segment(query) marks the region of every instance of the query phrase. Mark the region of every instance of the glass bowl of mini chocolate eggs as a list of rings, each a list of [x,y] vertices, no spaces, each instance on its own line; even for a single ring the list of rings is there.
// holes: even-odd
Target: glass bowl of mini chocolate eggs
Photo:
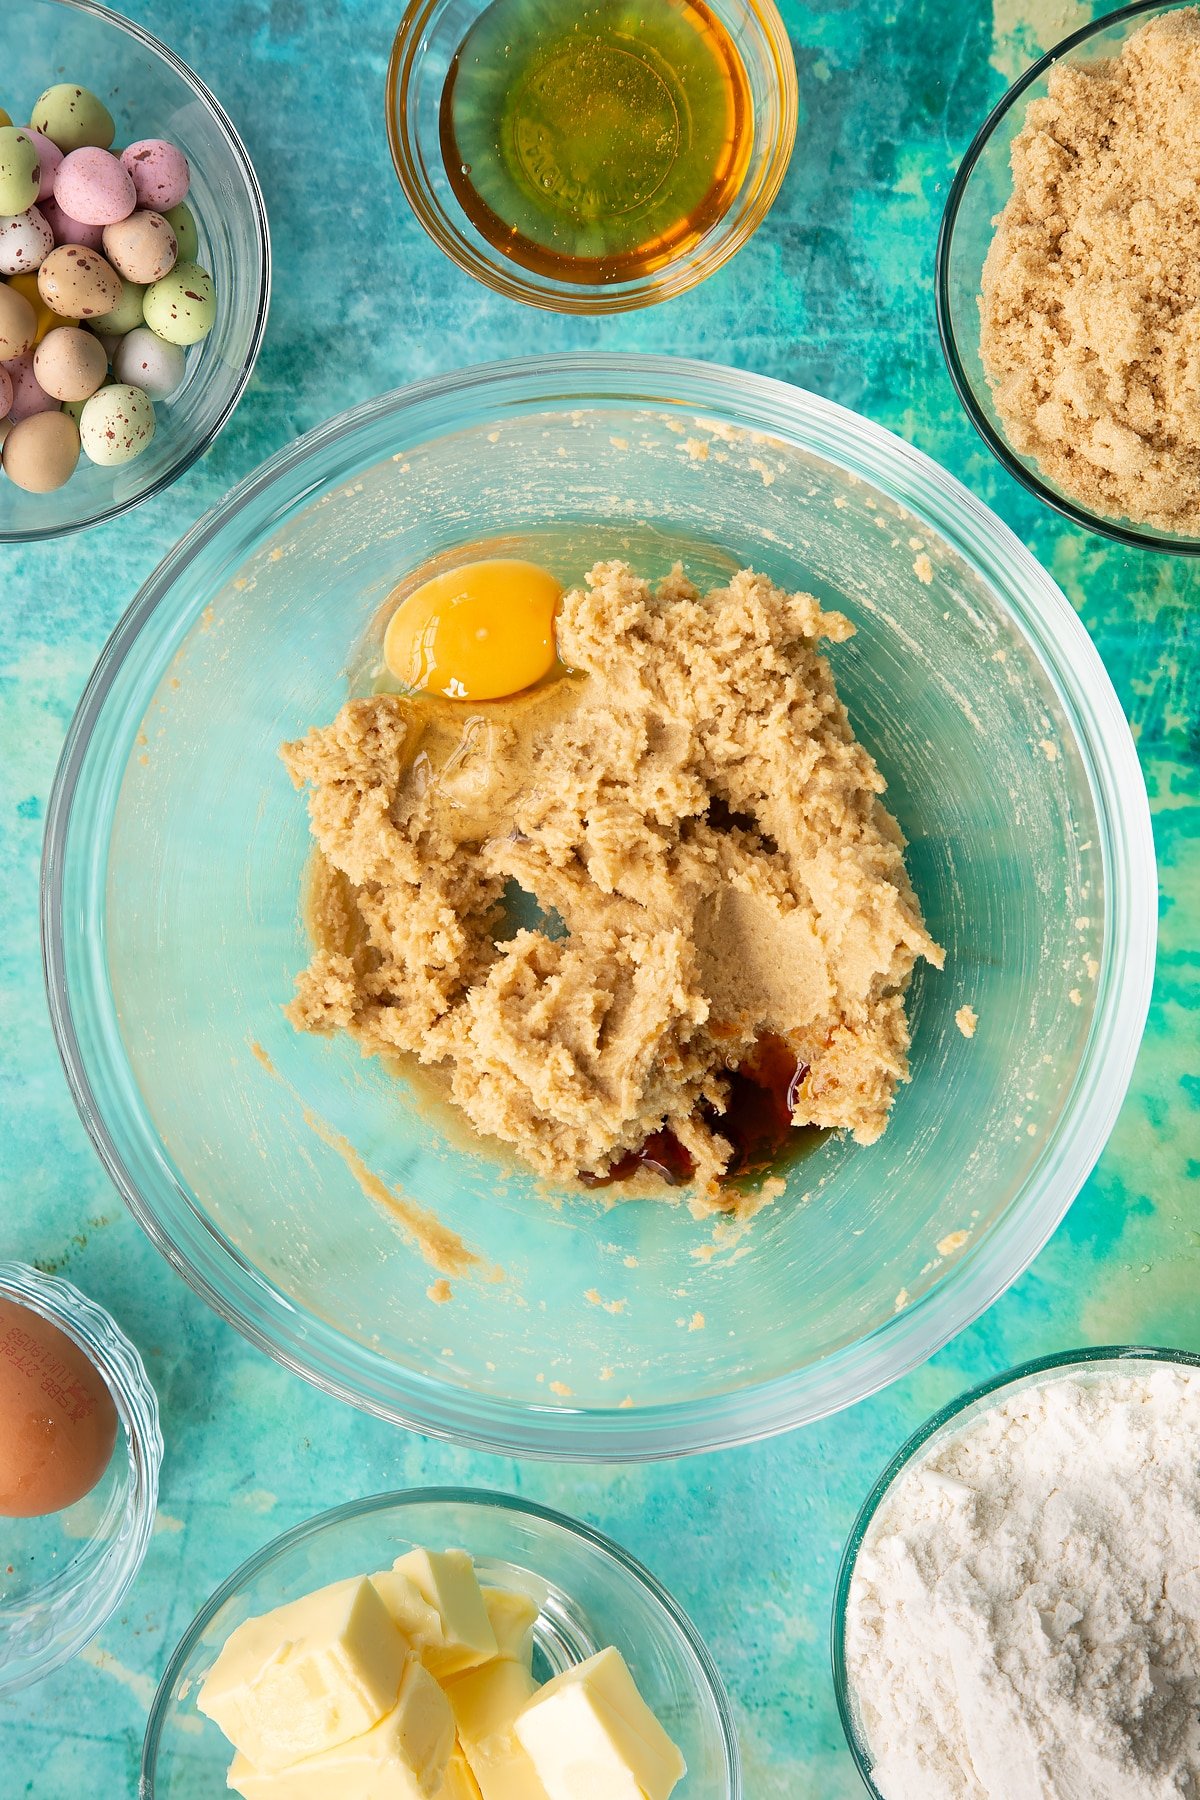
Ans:
[[[0,464],[0,543],[53,537],[112,518],[168,485],[207,449],[235,408],[252,371],[265,327],[270,287],[270,248],[264,204],[248,153],[218,101],[180,59],[145,31],[90,0],[30,0],[0,22]]]

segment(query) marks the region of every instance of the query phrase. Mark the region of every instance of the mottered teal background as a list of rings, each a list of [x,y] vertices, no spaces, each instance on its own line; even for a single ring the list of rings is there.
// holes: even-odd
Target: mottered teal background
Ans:
[[[585,322],[531,313],[474,285],[429,244],[405,207],[386,155],[384,72],[399,5],[373,0],[124,0],[124,10],[174,47],[216,91],[246,138],[267,198],[277,270],[270,328],[251,388],[212,452],[169,491],[115,524],[44,547],[0,550],[0,1251],[64,1273],[109,1307],[141,1348],[162,1401],[167,1448],[157,1532],[127,1604],[72,1667],[0,1703],[0,1793],[49,1800],[134,1796],[145,1713],[167,1655],[200,1601],[241,1559],[279,1531],[329,1504],[391,1486],[453,1480],[523,1492],[598,1524],[651,1566],[694,1616],[732,1689],[751,1800],[849,1800],[861,1791],[837,1724],[826,1650],[837,1556],[859,1503],[884,1461],[925,1414],[965,1386],[1019,1359],[1084,1342],[1145,1341],[1200,1349],[1200,997],[1200,796],[1200,564],[1123,550],[1068,526],[1027,496],[990,458],[963,419],[942,366],[933,319],[933,260],[938,217],[957,162],[990,105],[1032,56],[1093,15],[1079,0],[781,0],[800,70],[802,121],[786,188],[764,228],[733,264],[688,297],[631,317]],[[420,376],[495,357],[574,346],[672,351],[745,366],[816,389],[903,434],[950,468],[1008,519],[1060,583],[1099,644],[1135,732],[1153,807],[1162,889],[1158,976],[1148,1030],[1127,1104],[1098,1168],[1050,1246],[1006,1298],[923,1369],[850,1413],[767,1444],[661,1467],[560,1467],[504,1461],[425,1442],[330,1401],[252,1350],[175,1279],[126,1214],[78,1124],[57,1059],[42,991],[37,918],[39,854],[47,799],[66,726],[103,641],[143,579],[197,517],[261,460],[333,412]],[[32,97],[0,94],[15,116]]]

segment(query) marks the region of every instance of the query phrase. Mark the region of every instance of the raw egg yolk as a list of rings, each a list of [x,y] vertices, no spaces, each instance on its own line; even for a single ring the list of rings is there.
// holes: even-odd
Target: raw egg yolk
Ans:
[[[492,558],[469,563],[431,578],[404,599],[388,623],[384,641],[384,658],[389,672],[409,688],[454,699],[477,701],[497,699],[521,692],[548,674],[556,659],[554,620],[562,589],[551,573],[520,559]]]

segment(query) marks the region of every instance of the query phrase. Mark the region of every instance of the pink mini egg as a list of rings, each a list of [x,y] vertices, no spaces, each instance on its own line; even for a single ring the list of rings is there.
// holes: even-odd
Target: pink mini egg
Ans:
[[[52,230],[57,245],[72,244],[98,251],[102,249],[104,226],[86,224],[68,215],[55,199],[51,198],[43,202],[39,208]]]
[[[9,413],[15,423],[37,413],[58,410],[59,402],[44,391],[35,375],[32,352],[28,352],[7,361],[3,366],[11,381],[13,395]]]
[[[162,213],[182,203],[188,192],[190,180],[189,166],[183,153],[173,145],[163,140],[140,140],[122,151],[121,162],[132,177],[135,186],[138,205]]]
[[[0,420],[6,419],[11,408],[13,397],[13,386],[10,374],[5,366],[0,363]]]
[[[23,213],[7,217],[0,217],[0,274],[7,276],[34,273],[54,247],[53,233],[39,208],[34,206]]]
[[[87,224],[105,226],[126,219],[138,203],[134,181],[127,168],[107,151],[94,146],[84,146],[65,155],[55,177],[54,198],[67,214]]]
[[[38,202],[52,198],[56,173],[64,158],[64,153],[49,137],[31,126],[24,126],[22,130],[23,135],[32,141],[37,151],[41,171]]]

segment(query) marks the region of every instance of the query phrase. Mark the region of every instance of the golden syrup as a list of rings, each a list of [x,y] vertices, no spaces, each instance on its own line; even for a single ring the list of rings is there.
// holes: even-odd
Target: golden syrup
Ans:
[[[590,285],[643,278],[687,252],[729,210],[746,176],[753,136],[752,93],[741,57],[730,35],[705,0],[493,0],[481,13],[452,60],[440,102],[441,149],[450,182],[462,207],[485,238],[516,264],[559,280]]]

